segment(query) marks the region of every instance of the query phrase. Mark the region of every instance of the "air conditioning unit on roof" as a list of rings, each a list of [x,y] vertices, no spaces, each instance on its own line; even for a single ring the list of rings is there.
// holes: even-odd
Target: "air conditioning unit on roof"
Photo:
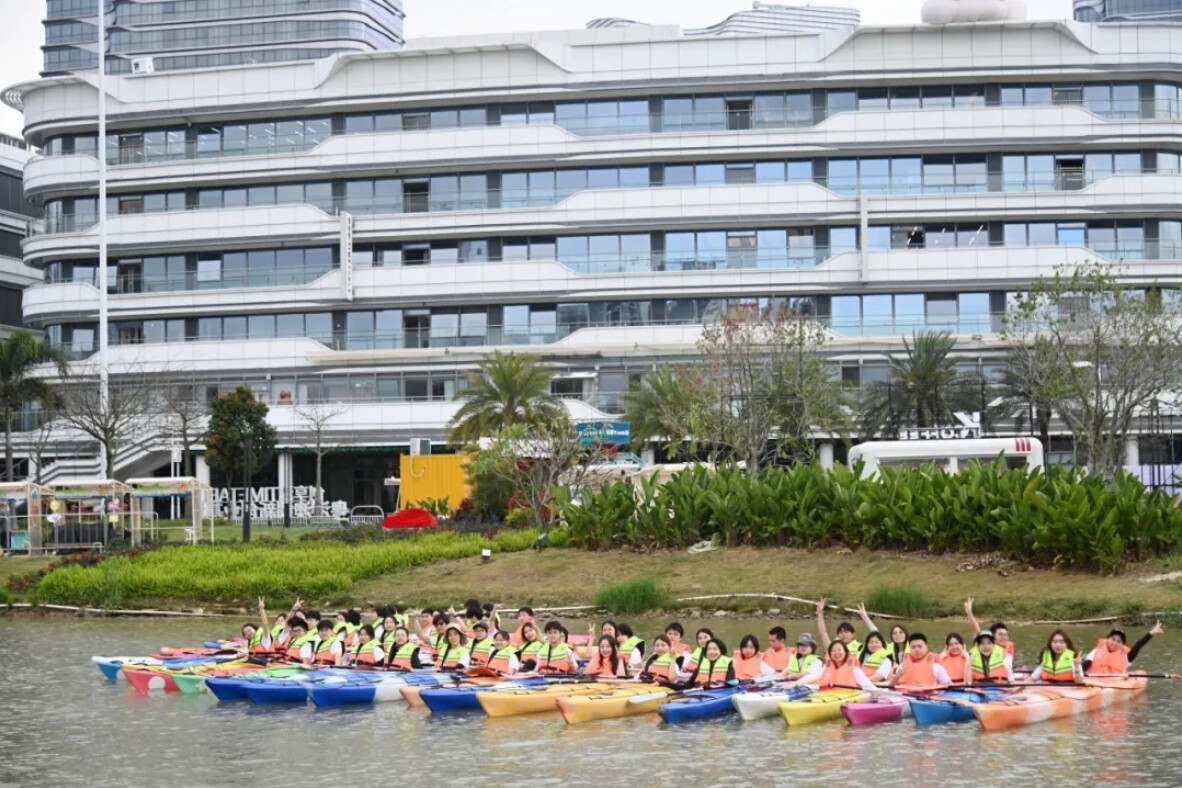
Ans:
[[[412,438],[410,441],[410,454],[415,456],[420,455],[429,455],[432,453],[431,448],[431,440],[422,438]]]
[[[132,60],[131,68],[132,74],[149,74],[154,73],[154,63],[153,58],[149,57],[137,58]]]

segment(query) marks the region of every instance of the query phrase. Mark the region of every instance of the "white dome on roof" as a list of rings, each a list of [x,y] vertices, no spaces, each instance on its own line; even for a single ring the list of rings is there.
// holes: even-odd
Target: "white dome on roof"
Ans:
[[[935,25],[958,23],[1012,21],[1026,20],[1027,8],[1025,0],[928,0],[924,5],[921,12],[923,22]]]

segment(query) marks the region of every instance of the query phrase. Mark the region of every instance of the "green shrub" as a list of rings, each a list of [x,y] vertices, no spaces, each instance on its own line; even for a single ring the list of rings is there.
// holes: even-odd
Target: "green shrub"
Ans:
[[[669,607],[669,598],[658,587],[653,578],[635,577],[623,583],[603,588],[594,596],[594,604],[615,613],[638,614],[653,610]]]
[[[9,606],[15,601],[15,597],[10,592],[3,588],[0,588],[0,606]]]
[[[912,619],[921,619],[933,617],[940,612],[939,606],[922,591],[911,586],[879,586],[867,598],[865,604],[868,609],[887,614]]]
[[[700,466],[686,469],[662,485],[650,479],[638,486],[607,482],[598,490],[584,490],[578,502],[562,491],[556,493],[556,517],[566,525],[572,544],[586,548],[649,547],[683,548],[703,539],[726,545],[787,546],[808,548],[842,545],[930,552],[999,552],[1009,558],[1035,563],[1117,570],[1128,561],[1168,556],[1182,548],[1182,507],[1161,490],[1151,491],[1126,472],[1113,479],[1086,475],[1082,470],[1053,466],[1044,474],[1028,468],[1010,469],[1000,459],[992,464],[967,463],[957,475],[945,474],[932,464],[920,468],[886,467],[871,481],[844,465],[827,470],[815,464],[766,469],[757,477],[731,466],[709,471]]]

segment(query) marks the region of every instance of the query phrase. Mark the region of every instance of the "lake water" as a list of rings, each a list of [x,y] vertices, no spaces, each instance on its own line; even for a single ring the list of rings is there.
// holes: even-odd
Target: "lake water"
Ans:
[[[1146,698],[1099,715],[1077,717],[1003,733],[984,734],[975,723],[917,729],[911,721],[860,729],[833,722],[789,731],[779,718],[744,724],[736,718],[666,727],[654,716],[566,726],[558,714],[492,720],[477,714],[434,715],[396,703],[326,711],[309,706],[261,708],[246,702],[220,704],[209,695],[138,695],[124,682],[108,683],[90,661],[91,654],[146,654],[165,644],[181,645],[233,634],[233,624],[219,621],[41,620],[1,617],[0,622],[0,786],[221,786],[237,784],[259,788],[338,784],[495,786],[660,785],[839,785],[848,786],[1073,785],[1182,786],[1182,682],[1153,680]],[[1150,671],[1179,671],[1181,636],[1170,631],[1150,644],[1136,665]],[[749,630],[764,640],[770,621],[708,622],[732,646]],[[1049,633],[1049,627],[1017,630],[1018,664],[1030,664]],[[1076,644],[1090,648],[1103,629],[1071,628]],[[928,636],[942,636],[948,625],[925,623]],[[659,625],[637,624],[640,634],[654,635]],[[809,622],[786,622],[791,637]],[[574,622],[572,632],[585,632],[586,624]]]

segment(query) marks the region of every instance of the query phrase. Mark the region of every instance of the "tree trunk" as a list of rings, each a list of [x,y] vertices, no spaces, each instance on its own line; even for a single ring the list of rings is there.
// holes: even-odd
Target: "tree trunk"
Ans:
[[[243,543],[250,543],[251,539],[251,495],[252,473],[252,453],[250,443],[247,441],[244,456],[244,497],[243,520]]]
[[[6,479],[9,483],[15,481],[14,474],[14,461],[12,441],[12,415],[10,409],[5,409],[4,414],[5,444]]]
[[[315,482],[316,488],[315,492],[316,500],[315,512],[317,517],[323,517],[324,515],[322,480],[322,460],[323,456],[318,450],[316,455],[315,476]]]

